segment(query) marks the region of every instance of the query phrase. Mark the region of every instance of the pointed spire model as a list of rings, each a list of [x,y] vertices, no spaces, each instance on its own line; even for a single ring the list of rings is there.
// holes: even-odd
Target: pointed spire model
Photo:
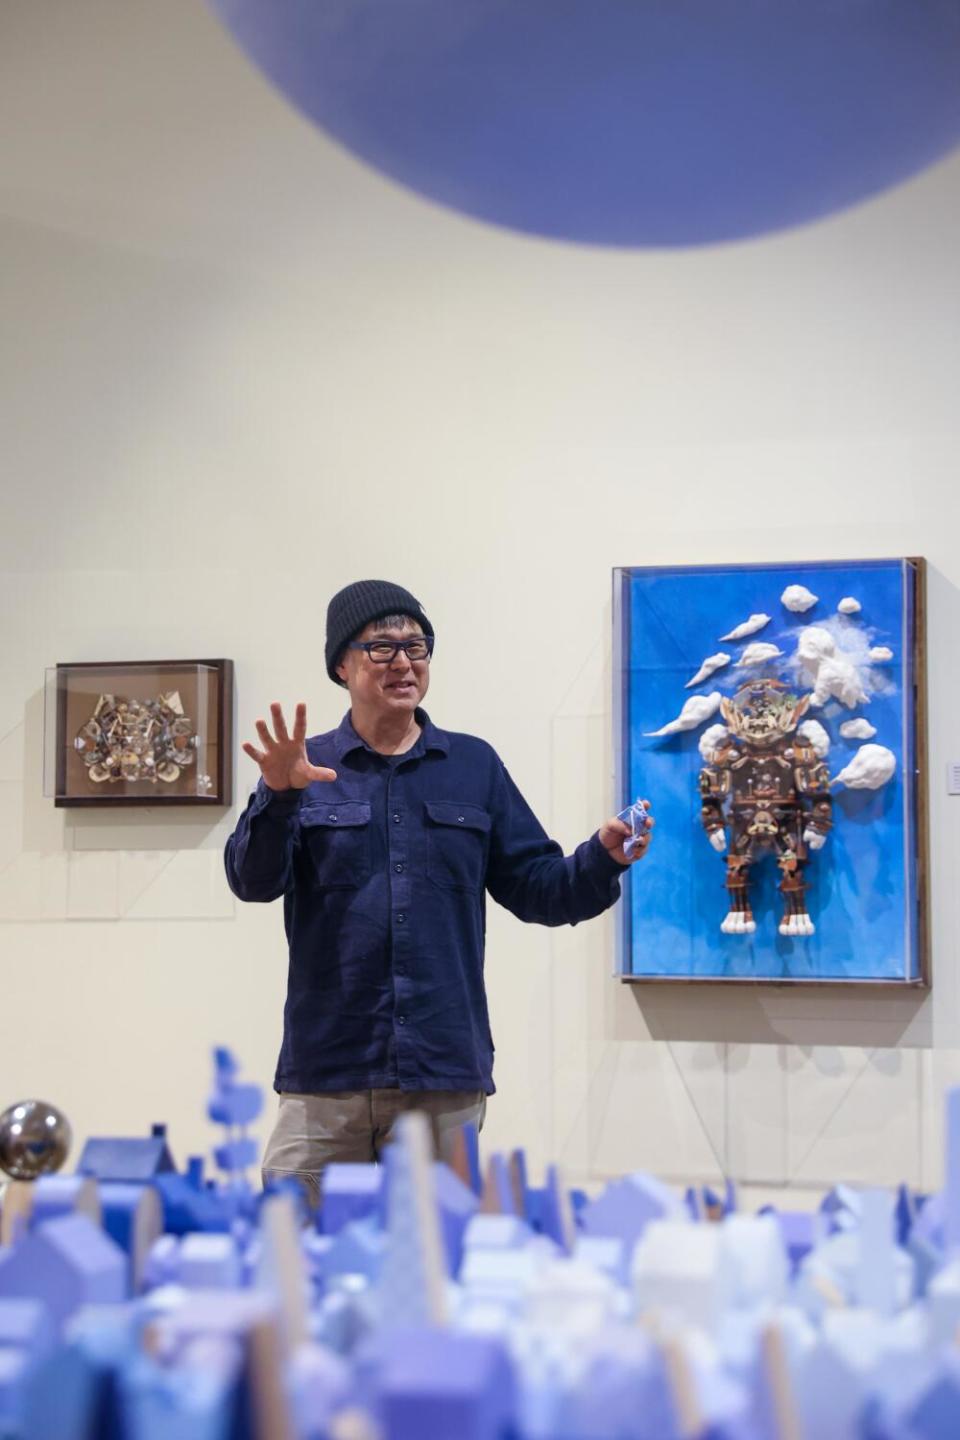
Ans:
[[[960,1086],[949,1088],[945,1097],[945,1152],[944,1161],[945,1183],[945,1232],[944,1237],[945,1249],[948,1255],[960,1252]]]
[[[261,1246],[255,1280],[256,1288],[270,1294],[278,1303],[281,1319],[281,1336],[288,1355],[309,1339],[308,1286],[299,1225],[293,1200],[289,1194],[278,1194],[266,1197],[260,1210]]]
[[[447,1273],[439,1218],[434,1189],[433,1156],[430,1132],[426,1117],[417,1111],[401,1115],[396,1127],[395,1140],[386,1152],[387,1216],[388,1249],[384,1260],[379,1289],[383,1325],[392,1328],[419,1326],[444,1326],[447,1322]]]
[[[884,1316],[892,1316],[896,1310],[896,1254],[894,1240],[894,1197],[891,1192],[880,1189],[868,1189],[863,1192],[859,1240],[860,1244],[857,1283],[857,1297],[860,1305]]]

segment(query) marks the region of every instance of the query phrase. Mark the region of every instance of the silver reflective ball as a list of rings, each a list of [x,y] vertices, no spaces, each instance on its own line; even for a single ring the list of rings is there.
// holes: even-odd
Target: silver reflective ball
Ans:
[[[16,1180],[33,1180],[42,1174],[56,1172],[67,1158],[72,1140],[72,1132],[68,1120],[56,1107],[42,1100],[29,1099],[17,1102],[0,1114],[0,1168]]]

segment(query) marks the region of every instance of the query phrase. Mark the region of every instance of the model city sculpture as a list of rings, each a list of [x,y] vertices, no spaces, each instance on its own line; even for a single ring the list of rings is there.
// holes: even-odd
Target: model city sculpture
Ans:
[[[142,1139],[89,1139],[74,1174],[50,1173],[8,1184],[3,1200],[0,1264],[0,1433],[9,1440],[532,1440],[955,1440],[960,1423],[960,1088],[946,1095],[945,1189],[935,1195],[835,1187],[813,1213],[739,1211],[735,1191],[688,1190],[684,1196],[642,1172],[613,1181],[593,1198],[565,1186],[554,1166],[534,1185],[521,1150],[481,1159],[475,1130],[464,1129],[452,1168],[432,1162],[424,1117],[405,1115],[384,1164],[336,1164],[325,1171],[321,1209],[311,1216],[295,1192],[255,1193],[244,1173],[256,1149],[246,1131],[263,1103],[257,1087],[241,1082],[230,1051],[219,1050],[207,1113],[226,1130],[214,1153],[222,1178],[206,1180],[199,1156],[177,1172],[162,1125]],[[28,1147],[12,1107],[4,1115],[7,1159]]]
[[[793,651],[785,651],[776,641],[752,639],[772,624],[772,615],[759,610],[719,637],[724,642],[745,642],[737,656],[722,650],[707,657],[683,688],[696,690],[729,668],[730,695],[715,689],[688,697],[676,717],[646,735],[659,741],[706,726],[698,741],[703,765],[698,774],[701,823],[713,848],[725,856],[729,908],[719,927],[727,935],[752,935],[757,929],[750,898],[751,870],[769,854],[779,868],[783,913],[777,929],[785,937],[812,936],[816,928],[807,906],[807,868],[813,855],[823,847],[834,822],[832,786],[876,790],[891,781],[897,767],[894,753],[882,744],[863,743],[834,778],[825,760],[832,743],[828,727],[838,715],[866,704],[883,678],[883,667],[895,657],[889,646],[873,644],[856,597],[844,596],[833,615],[816,624],[787,627],[779,638],[789,638]],[[780,595],[780,604],[793,616],[804,616],[820,599],[802,584],[789,584]],[[838,731],[843,740],[871,740],[878,731],[864,716],[840,722]],[[814,708],[822,718],[807,717]]]

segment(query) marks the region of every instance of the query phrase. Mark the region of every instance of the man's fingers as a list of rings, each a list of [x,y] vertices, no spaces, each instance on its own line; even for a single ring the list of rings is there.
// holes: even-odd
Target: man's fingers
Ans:
[[[630,825],[619,818],[614,817],[609,820],[605,828],[610,831],[624,835],[629,835],[632,833]]]
[[[265,754],[257,749],[249,742],[243,742],[241,747],[247,755],[259,765],[263,763],[267,758]]]
[[[323,782],[335,781],[337,778],[337,772],[329,768],[309,765],[308,772],[310,779]]]
[[[276,743],[266,724],[262,719],[258,719],[255,723],[255,727],[262,744],[263,744],[268,752],[275,748]]]
[[[305,703],[301,702],[295,706],[295,713],[293,733],[293,740],[301,744],[306,738],[307,721],[306,714],[306,707]]]
[[[281,705],[277,702],[271,702],[270,709],[277,741],[281,743],[289,740],[289,736]]]

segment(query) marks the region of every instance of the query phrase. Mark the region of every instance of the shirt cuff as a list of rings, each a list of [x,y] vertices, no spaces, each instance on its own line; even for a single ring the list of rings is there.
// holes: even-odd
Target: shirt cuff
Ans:
[[[258,785],[254,809],[258,813],[268,812],[273,816],[290,816],[298,811],[307,787],[299,788],[291,788],[281,791],[272,790],[261,780]]]
[[[625,864],[615,859],[601,842],[598,833],[594,834],[588,842],[591,864],[596,866],[604,876],[620,876],[631,868],[629,863]]]

